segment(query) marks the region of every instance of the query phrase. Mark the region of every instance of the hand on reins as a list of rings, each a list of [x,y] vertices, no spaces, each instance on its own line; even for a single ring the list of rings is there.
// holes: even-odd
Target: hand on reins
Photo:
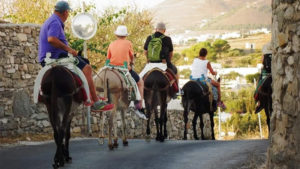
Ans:
[[[68,52],[69,53],[71,53],[74,57],[78,55],[77,51],[71,48],[70,49]]]

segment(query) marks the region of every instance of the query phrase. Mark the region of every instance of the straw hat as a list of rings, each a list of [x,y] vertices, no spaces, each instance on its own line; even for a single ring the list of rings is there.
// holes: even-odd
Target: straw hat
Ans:
[[[120,25],[120,27],[119,25],[114,33],[115,35],[120,36],[128,36],[128,34],[127,27],[124,25]]]

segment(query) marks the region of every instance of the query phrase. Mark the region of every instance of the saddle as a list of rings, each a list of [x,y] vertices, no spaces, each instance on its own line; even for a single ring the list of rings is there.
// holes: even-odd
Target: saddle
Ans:
[[[68,71],[69,69],[70,73],[76,82],[78,86],[79,86],[77,90],[82,92],[84,104],[88,106],[92,104],[90,99],[89,88],[88,83],[82,71],[76,66],[71,58],[57,59],[52,59],[48,58],[46,59],[50,59],[49,64],[46,64],[39,72],[35,80],[34,87],[34,103],[39,103],[37,102],[41,101],[41,96],[43,96],[43,94],[41,90],[41,83],[43,79],[46,72],[53,67],[58,65],[60,66],[64,66]]]
[[[174,93],[176,93],[180,90],[179,89],[176,79],[176,76],[171,69],[167,68],[166,71],[162,71],[162,70],[158,68],[154,68],[149,71],[143,76],[143,80],[145,80],[151,72],[155,71],[156,70],[162,72],[168,80],[170,85],[168,86],[171,86]]]
[[[120,79],[122,88],[126,88],[128,91],[128,100],[134,101],[135,100],[140,100],[141,98],[140,93],[139,93],[137,85],[135,81],[132,77],[129,71],[126,67],[120,66],[107,65],[100,69],[99,73],[106,70],[110,70],[111,71]],[[110,91],[113,92],[115,91]]]
[[[208,81],[203,79],[198,78],[198,79],[191,78],[191,80],[195,81],[199,86],[202,89],[204,96],[208,95],[210,106],[210,110],[213,111],[213,102],[214,98],[217,98],[218,96],[215,97],[215,92],[214,92],[212,84]]]

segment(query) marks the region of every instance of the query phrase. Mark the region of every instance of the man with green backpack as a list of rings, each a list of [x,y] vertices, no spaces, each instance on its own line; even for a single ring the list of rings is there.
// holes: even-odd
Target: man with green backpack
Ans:
[[[178,80],[177,69],[171,62],[171,59],[173,55],[173,46],[171,38],[168,36],[164,35],[166,28],[165,23],[161,22],[157,24],[155,33],[147,37],[147,39],[144,45],[145,55],[146,55],[148,64],[145,66],[144,70],[140,73],[140,77],[143,77],[147,72],[153,68],[159,68],[163,70],[165,72],[168,67],[174,73],[176,77],[176,85],[178,84]],[[177,93],[178,91],[178,87],[176,86],[175,89]]]
[[[176,75],[177,73],[177,68],[171,63],[171,59],[173,55],[173,46],[172,41],[170,37],[165,35],[164,34],[166,30],[166,27],[164,23],[161,22],[157,24],[156,28],[156,32],[148,37],[146,41],[144,46],[145,54],[147,57],[147,61],[151,63],[167,63],[167,67],[171,69]]]

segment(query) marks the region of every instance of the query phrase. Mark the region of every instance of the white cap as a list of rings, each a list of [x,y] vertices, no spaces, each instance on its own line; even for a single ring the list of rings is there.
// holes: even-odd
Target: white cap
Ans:
[[[266,54],[272,54],[272,52],[273,52],[271,47],[271,43],[270,42],[266,44],[265,44],[262,49],[262,53],[265,55]]]
[[[116,34],[114,35],[121,36],[128,36],[127,27],[124,25],[120,25],[120,27],[119,25],[114,33]]]

